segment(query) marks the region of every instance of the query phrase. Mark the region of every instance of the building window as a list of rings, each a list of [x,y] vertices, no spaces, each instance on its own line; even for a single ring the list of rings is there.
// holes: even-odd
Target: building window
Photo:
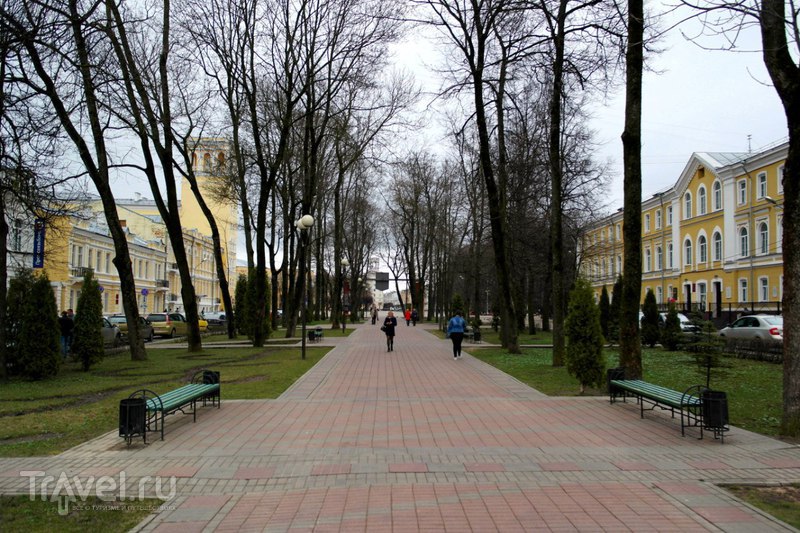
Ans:
[[[618,275],[622,273],[622,258],[621,256],[617,256],[617,270],[616,274]]]
[[[657,304],[659,304],[663,303],[663,292],[662,287],[658,286],[657,288],[656,286],[656,298]]]
[[[768,226],[766,222],[761,222],[758,227],[758,247],[760,255],[767,255],[769,252],[769,237]]]
[[[689,219],[692,215],[692,198],[691,193],[687,191],[684,196],[684,219]]]
[[[102,256],[102,252],[98,250],[96,253],[96,264],[98,271],[100,270],[101,266]],[[105,272],[108,272],[108,268],[106,266]]]
[[[776,253],[782,253],[782,217],[777,217],[776,244]]]
[[[740,257],[749,257],[749,240],[748,231],[746,227],[742,227],[739,232],[740,244]]]
[[[747,204],[747,180],[743,179],[737,182],[737,202],[739,206]]]
[[[715,232],[712,237],[713,243],[713,261],[722,261],[722,237],[719,232]]]
[[[698,239],[698,263],[707,263],[707,241],[705,236],[701,235]]]
[[[674,260],[673,245],[674,244],[670,243],[667,246],[667,267],[669,268],[673,268],[674,266]]]
[[[707,290],[706,283],[700,282],[697,284],[698,302],[701,306],[702,310],[705,311],[706,302],[707,298]]]
[[[757,198],[762,199],[767,196],[767,176],[766,171],[757,175]]]
[[[671,226],[673,222],[673,207],[668,205],[667,210],[667,226]]]
[[[23,221],[20,219],[14,219],[12,227],[11,250],[14,251],[22,251],[22,229]]]
[[[110,265],[111,263],[110,256],[111,258],[110,253],[106,253],[105,258],[105,272],[110,273]]]
[[[739,302],[748,302],[748,294],[747,279],[743,278],[739,280]]]
[[[621,228],[620,224],[617,224],[616,227],[616,238],[618,241],[621,237]]]
[[[656,249],[656,270],[663,270],[663,251],[661,246],[657,246]]]
[[[706,191],[705,187],[701,186],[698,190],[698,204],[697,208],[698,212],[698,215],[705,215],[707,212]]]
[[[650,214],[648,213],[649,214],[645,214],[644,224],[645,226],[645,232],[649,232],[650,230]]]
[[[655,220],[656,228],[657,229],[661,229],[662,225],[662,213],[660,209],[656,212]]]
[[[721,210],[722,208],[722,195],[721,184],[719,181],[715,181],[713,185],[712,193],[713,197],[713,207],[712,207],[714,211]]]
[[[759,277],[759,302],[769,302],[769,282],[767,277]]]
[[[651,270],[651,253],[650,249],[646,249],[648,250],[645,250],[645,272],[650,272]]]
[[[692,262],[692,243],[690,239],[686,239],[684,243],[684,265],[691,266]]]
[[[206,173],[211,171],[211,156],[208,152],[203,155],[203,169]]]
[[[784,180],[784,172],[785,168],[782,164],[778,169],[777,174],[777,190],[778,194],[783,194],[784,190],[783,186]]]
[[[74,266],[80,267],[83,266],[83,247],[79,246],[76,247],[77,255],[77,262]],[[75,307],[71,305],[70,307]]]

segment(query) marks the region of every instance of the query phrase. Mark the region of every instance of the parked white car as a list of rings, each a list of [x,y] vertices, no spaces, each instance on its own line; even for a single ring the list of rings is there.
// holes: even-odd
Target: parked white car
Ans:
[[[743,339],[755,339],[770,340],[779,342],[783,342],[783,320],[782,316],[770,315],[750,315],[741,317],[731,324],[719,331],[720,336],[728,338]]]

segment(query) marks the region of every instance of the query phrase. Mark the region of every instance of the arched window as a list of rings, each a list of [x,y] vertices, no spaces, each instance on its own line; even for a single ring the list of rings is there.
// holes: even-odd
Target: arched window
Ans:
[[[692,215],[692,198],[691,193],[687,191],[684,197],[684,219],[689,219]]]
[[[698,215],[703,215],[707,213],[706,191],[705,187],[701,186],[698,190],[698,204],[697,209],[698,211]]]
[[[758,227],[758,238],[759,240],[758,245],[760,255],[765,255],[769,253],[769,235],[768,226],[766,222],[761,222]]]
[[[713,249],[713,261],[722,261],[722,237],[719,232],[715,232],[712,237]]]
[[[748,231],[746,227],[742,227],[739,232],[740,244],[740,257],[749,257],[749,240]]]
[[[218,170],[222,170],[224,168],[225,164],[225,156],[224,152],[220,152],[217,156],[217,168]]]
[[[692,264],[692,244],[691,240],[687,238],[684,243],[684,265],[689,266]]]
[[[714,211],[721,210],[722,208],[722,196],[721,183],[718,181],[714,181],[712,192],[713,196],[713,207],[712,207]]]
[[[203,171],[207,172],[211,170],[211,156],[208,152],[203,155]]]
[[[656,270],[663,270],[663,251],[661,246],[657,246],[656,249]]]
[[[708,259],[707,256],[707,241],[705,235],[700,235],[698,239],[698,263],[706,263]]]
[[[673,250],[674,250],[672,242],[667,245],[667,267],[669,268],[673,268],[674,264],[674,255]]]

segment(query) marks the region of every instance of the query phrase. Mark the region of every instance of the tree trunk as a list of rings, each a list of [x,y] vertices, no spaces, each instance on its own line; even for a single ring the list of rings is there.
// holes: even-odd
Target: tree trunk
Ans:
[[[639,304],[641,296],[641,132],[643,52],[643,0],[629,0],[628,31],[628,42],[626,54],[626,94],[625,129],[622,135],[623,149],[624,184],[624,213],[623,217],[624,265],[620,320],[620,365],[626,369],[626,375],[634,379],[642,376],[641,344],[639,333]]]
[[[564,58],[564,28],[566,16],[567,0],[560,0],[554,38],[553,87],[550,101],[549,156],[551,179],[551,225],[550,229],[551,259],[551,296],[553,327],[553,350],[552,365],[556,367],[564,365],[565,349],[565,340],[564,329],[565,311],[563,251],[563,223],[562,204],[563,170],[561,158],[561,126]]]
[[[800,69],[792,58],[787,40],[787,32],[797,36],[797,18],[793,19],[795,26],[791,27],[792,22],[787,22],[784,0],[762,0],[760,18],[764,62],[785,110],[789,135],[789,147],[784,169],[783,263],[784,269],[783,299],[784,333],[783,415],[781,425],[781,433],[786,436],[800,437],[800,286],[800,195]]]

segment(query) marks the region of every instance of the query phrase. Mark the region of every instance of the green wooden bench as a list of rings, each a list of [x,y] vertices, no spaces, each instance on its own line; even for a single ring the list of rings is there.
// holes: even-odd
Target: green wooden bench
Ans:
[[[681,432],[685,437],[685,428],[690,427],[700,427],[700,439],[703,439],[702,392],[707,389],[700,385],[695,385],[682,392],[677,391],[640,380],[614,379],[609,379],[608,384],[611,404],[620,396],[624,401],[629,397],[635,397],[640,406],[640,416],[644,419],[645,403],[651,406],[647,410],[653,410],[657,407],[663,410],[669,410],[674,419],[676,410],[680,413],[681,425]]]
[[[194,423],[196,421],[197,405],[200,401],[204,407],[208,402],[220,408],[221,404],[220,385],[220,373],[209,370],[201,370],[192,377],[191,383],[165,393],[158,394],[146,389],[139,390],[130,395],[130,398],[143,398],[146,402],[146,409],[147,415],[144,439],[146,444],[146,431],[160,431],[162,440],[164,440],[164,417],[179,411],[184,414],[192,414]]]

